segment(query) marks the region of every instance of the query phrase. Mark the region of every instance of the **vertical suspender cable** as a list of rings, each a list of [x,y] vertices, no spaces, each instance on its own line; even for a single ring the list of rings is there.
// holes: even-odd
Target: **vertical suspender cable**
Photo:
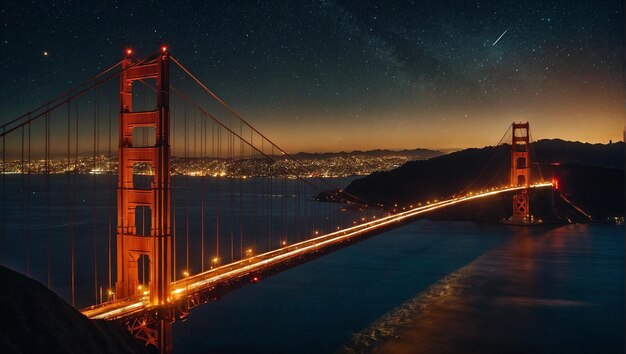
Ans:
[[[222,127],[218,125],[217,134],[217,152],[220,163],[220,169],[217,181],[218,181],[217,198],[217,206],[218,216],[217,220],[218,230],[219,233],[218,238],[222,238],[220,237],[223,236],[222,230],[224,227],[224,216],[226,213],[222,207],[222,191],[224,180],[222,179],[223,175],[223,171],[225,164],[226,157],[222,157],[223,134]],[[217,258],[217,266],[221,263],[223,255]],[[224,247],[222,239],[222,248]],[[228,153],[223,153],[226,155]]]
[[[228,131],[228,163],[226,167],[227,171],[227,175],[229,187],[229,213],[228,222],[230,230],[230,261],[233,262],[234,260],[234,236],[233,221],[234,223],[233,214],[233,197],[234,199],[233,190],[233,184],[234,180],[232,175],[232,171],[231,167],[233,162],[234,148],[234,135]],[[229,128],[232,132],[232,117],[229,112]]]
[[[46,242],[47,284],[48,288],[51,288],[51,273],[52,275],[51,266],[51,231],[50,208],[50,137],[51,139],[50,130],[50,113],[48,112],[45,118],[45,173],[46,207]]]
[[[6,189],[6,136],[4,135],[5,127],[3,127],[2,146],[2,242],[1,261],[5,262],[7,257],[7,253],[6,226]]]
[[[24,245],[23,245],[25,253],[24,252],[25,257],[24,262],[25,269],[25,273],[28,274],[28,242],[25,228],[27,221],[25,218],[25,190],[24,173],[25,169],[24,162],[25,161],[24,154],[24,125],[21,128],[21,145],[20,168],[20,180],[21,202],[21,206],[20,211],[22,219],[22,236],[24,241]]]
[[[218,160],[215,152],[216,150],[215,146],[216,142],[215,133],[215,123],[211,120],[211,157],[213,168],[213,178],[212,182],[213,190],[213,194],[216,195],[218,186],[217,183],[217,176],[219,173],[218,168],[219,160]],[[219,232],[217,230],[215,234],[215,238],[216,252],[215,250],[216,257],[218,256],[219,242],[218,236]],[[217,209],[216,197],[213,202]],[[213,263],[211,259],[211,267],[212,269]],[[216,220],[217,223],[217,217]]]
[[[215,179],[216,188],[215,186],[216,200],[216,255],[215,260],[218,261],[213,263],[219,263],[219,256],[220,252],[219,248],[220,230],[220,189],[220,175],[221,171],[218,170]],[[214,141],[216,146],[216,158],[218,169],[221,164],[220,157],[221,157],[220,150],[220,135],[221,133],[219,125],[216,134],[214,137]],[[215,125],[212,126],[215,128]]]
[[[286,179],[287,177],[285,173],[282,174],[282,179],[281,184],[282,182],[281,194],[282,196],[281,200],[282,228],[282,238],[286,241],[284,242],[289,243],[287,227],[286,206],[286,196],[287,192],[286,187]]]
[[[67,225],[68,239],[70,234],[70,217],[69,213],[70,207],[70,183],[69,179],[70,161],[70,133],[71,129],[70,125],[71,123],[70,119],[71,115],[71,103],[68,99],[67,106],[67,151],[66,160],[67,164],[65,173],[67,177],[66,183],[67,187],[67,196],[66,201],[67,205],[66,207],[68,220]]]
[[[22,135],[21,140],[22,140],[21,147],[21,188],[22,196],[21,200],[22,225],[22,236],[24,239],[25,261],[25,274],[29,276],[29,237],[27,228],[28,220],[26,201],[26,198],[28,198],[28,193],[25,178],[26,169],[25,162],[25,126],[22,126],[21,131]]]
[[[259,229],[257,224],[256,197],[257,188],[256,184],[259,177],[259,174],[253,171],[252,182],[252,228],[253,240],[252,244],[254,245],[255,252],[257,248],[257,234]],[[254,131],[250,128],[250,146],[251,146],[250,150],[251,154],[250,155],[253,166],[256,164],[256,151],[251,147],[254,146]]]
[[[72,304],[75,305],[75,267],[76,263],[75,258],[75,233],[76,195],[77,197],[76,188],[76,182],[78,170],[78,161],[79,127],[79,106],[77,102],[76,107],[75,136],[75,151],[74,168],[71,187],[73,192],[73,203],[72,207],[73,211],[72,215],[73,217],[71,221],[72,225],[72,242],[71,247],[72,269]]]
[[[268,222],[268,250],[274,249],[273,230],[274,223],[273,222],[272,194],[273,182],[273,170],[275,166],[273,161],[268,161],[269,164],[267,181],[266,188],[266,203],[265,208],[266,218]],[[268,155],[273,155],[273,148],[270,144],[270,148],[268,148]]]
[[[172,266],[173,281],[177,281],[177,242],[176,219],[176,215],[175,188],[171,188],[170,193],[171,206],[172,220],[172,255],[173,259]],[[174,104],[172,104],[171,114],[172,136],[172,158],[176,155],[176,112]]]
[[[300,197],[299,188],[300,184],[301,184],[299,180],[296,180],[294,184],[294,206],[295,212],[294,223],[295,221],[294,230],[296,239],[296,243],[300,241]]]
[[[189,198],[190,180],[189,171],[185,171],[186,188],[185,191],[185,203],[186,237],[186,265],[185,272],[189,272]],[[188,148],[189,140],[189,131],[187,109],[185,105],[184,110],[184,125],[185,131],[184,140],[185,152],[184,150],[185,159],[185,163],[189,165],[189,146]]]
[[[308,201],[308,192],[310,187],[309,185],[305,185],[303,190],[302,193],[301,200],[304,204],[304,225],[303,230],[302,237],[304,240],[308,239],[308,238],[310,234],[309,232],[311,215],[312,215],[310,208],[310,205]]]
[[[197,166],[196,162],[198,161],[197,152],[197,129],[198,131],[197,124],[197,109],[198,108],[194,107],[193,116],[193,122],[194,122],[192,131],[193,131],[194,136],[193,137],[193,145],[194,143],[193,150],[193,156],[194,166]]]
[[[31,191],[31,175],[32,171],[31,148],[31,138],[32,126],[30,120],[28,124],[28,143],[27,147],[28,151],[27,154],[28,164],[27,171],[26,206],[26,219],[27,223],[26,227],[27,245],[27,275],[30,275],[30,240],[31,236],[30,219],[30,204],[32,192]]]
[[[204,208],[205,190],[205,186],[206,174],[204,168],[206,161],[205,151],[206,145],[206,119],[201,119],[201,149],[202,173],[200,173],[201,183],[201,211],[200,209],[201,215],[201,272],[204,272],[205,258],[205,231]]]
[[[261,224],[264,220],[267,221],[267,219],[264,213],[266,211],[266,207],[265,202],[267,198],[267,190],[266,192],[267,180],[266,171],[262,171],[261,176],[261,185],[259,189],[260,197],[260,209],[259,211],[261,215]],[[264,140],[261,136],[261,153],[264,154]],[[261,162],[266,162],[263,158]],[[271,248],[266,250],[269,251]]]
[[[266,213],[270,210],[267,206],[267,201],[269,193],[268,194],[267,190],[269,175],[268,171],[263,171],[262,174],[260,193],[261,198],[260,205],[261,223],[266,222],[269,227],[269,221]],[[268,230],[263,231],[267,234],[267,245],[269,246],[266,251],[271,250],[271,243]],[[264,143],[264,139],[265,138],[261,137],[261,153],[265,155]],[[269,162],[263,158],[261,162],[268,163],[269,168]]]
[[[111,295],[112,289],[112,251],[112,247],[111,243],[112,239],[112,204],[111,202],[112,198],[111,194],[113,189],[111,181],[112,177],[112,174],[109,168],[108,164],[111,160],[112,154],[112,146],[111,142],[112,134],[112,107],[111,98],[109,95],[108,122],[108,128],[107,173],[107,188],[108,194],[107,203],[108,225],[107,255],[108,259],[108,289],[107,294]]]
[[[97,243],[96,220],[96,172],[97,168],[96,161],[98,145],[98,94],[96,88],[94,95],[93,137],[92,170],[93,177],[92,178],[92,230],[93,252],[94,290],[94,294],[97,304],[98,302],[98,282],[97,259]]]
[[[70,274],[71,300],[73,306],[74,304],[74,268],[73,245],[73,237],[72,214],[71,199],[72,199],[71,176],[71,106],[71,101],[68,100],[67,131],[67,157],[66,155],[67,163],[66,173],[67,179],[67,199],[68,231],[70,243]]]
[[[242,176],[243,169],[240,168],[239,177],[238,175],[239,183],[239,245],[240,247],[239,258],[242,259],[244,258],[243,247],[243,180],[244,176]],[[239,152],[239,164],[243,163],[244,155],[243,146],[243,140],[239,139],[240,143]],[[240,120],[240,127],[239,136],[243,136],[243,132],[242,130],[243,126]]]

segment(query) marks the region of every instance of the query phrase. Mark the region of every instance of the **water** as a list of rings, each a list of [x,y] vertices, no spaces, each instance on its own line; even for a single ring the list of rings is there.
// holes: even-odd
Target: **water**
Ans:
[[[562,353],[624,353],[624,227],[602,225],[520,228],[511,226],[462,222],[433,222],[422,220],[377,236],[233,292],[214,302],[193,309],[187,321],[174,323],[174,353]],[[81,176],[51,175],[50,209],[44,206],[47,199],[44,176],[5,176],[2,199],[2,263],[24,273],[25,255],[29,256],[30,275],[45,284],[47,280],[47,240],[51,241],[51,288],[70,302],[70,230],[74,231],[76,259],[76,307],[85,306],[97,302],[97,287],[107,288],[107,253],[110,214],[115,231],[115,176]],[[354,218],[371,217],[371,212],[338,212],[338,205],[288,197],[283,190],[294,191],[293,180],[284,186],[251,179],[240,185],[214,184],[214,179],[191,178],[175,177],[173,196],[176,202],[178,270],[185,265],[185,218],[189,209],[191,272],[200,269],[198,229],[199,194],[214,202],[218,189],[222,203],[206,204],[207,226],[214,231],[216,206],[220,207],[220,220],[243,217],[243,229],[233,229],[225,222],[220,224],[220,253],[226,262],[232,251],[236,259],[243,246],[254,244],[258,252],[279,245],[283,222],[279,210],[286,201],[288,217],[294,217],[293,205],[298,205],[302,215],[311,215],[329,226]],[[254,211],[249,204],[271,203],[274,212],[258,212],[266,221],[254,229]],[[289,220],[286,226],[297,232],[290,234],[289,243],[312,232],[312,224],[299,227]],[[207,232],[206,257],[216,253],[215,231]],[[325,220],[323,211],[340,216]],[[97,267],[93,267],[94,234]],[[345,186],[345,179],[333,183]],[[240,210],[239,199],[247,206]],[[304,196],[313,192],[300,190]],[[26,243],[32,247],[26,254]]]
[[[419,221],[370,239],[236,291],[215,302],[193,309],[188,321],[174,324],[174,348],[177,353],[537,353],[622,353],[624,346],[624,228],[616,226],[599,225],[523,228],[475,223]]]
[[[79,308],[98,303],[101,293],[106,301],[107,288],[115,288],[116,260],[116,175],[3,175],[0,191],[0,264],[29,275],[45,284],[50,280],[51,288],[71,304],[71,261],[73,252],[75,275],[75,306]],[[254,255],[281,247],[282,243],[290,244],[352,224],[356,220],[382,214],[373,210],[361,211],[356,210],[340,211],[341,204],[316,202],[310,199],[320,191],[296,180],[257,178],[240,179],[176,176],[172,178],[173,217],[172,222],[176,270],[174,276],[180,279],[185,271],[194,274],[214,266],[213,259],[217,257],[220,265],[242,258],[249,249]],[[148,234],[150,217],[149,211],[137,209],[136,223],[139,234]],[[327,179],[332,185],[343,186],[350,182],[350,178]],[[149,176],[136,176],[137,185],[149,186]],[[111,252],[111,285],[109,285],[109,248]],[[204,245],[202,234],[202,214],[204,214]]]

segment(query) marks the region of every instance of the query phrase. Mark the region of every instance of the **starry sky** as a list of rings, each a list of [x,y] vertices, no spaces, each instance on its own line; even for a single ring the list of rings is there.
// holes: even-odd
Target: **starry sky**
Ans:
[[[383,148],[453,148],[478,147],[496,144],[512,121],[530,121],[533,139],[552,138],[604,143],[621,140],[624,123],[623,83],[624,18],[623,1],[558,0],[554,1],[379,1],[350,0],[246,1],[40,1],[8,1],[3,2],[0,38],[0,122],[10,120],[120,60],[126,47],[132,47],[138,54],[148,54],[166,43],[173,54],[261,131],[288,151],[332,151]]]

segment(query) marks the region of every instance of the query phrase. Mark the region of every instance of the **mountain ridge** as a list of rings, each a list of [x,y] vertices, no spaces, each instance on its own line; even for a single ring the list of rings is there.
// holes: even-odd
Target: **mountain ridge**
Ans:
[[[393,170],[373,173],[365,177],[354,180],[345,188],[346,192],[374,204],[407,206],[415,203],[448,198],[456,194],[509,184],[510,158],[510,145],[505,144],[493,147],[471,148],[425,160],[410,161]],[[531,144],[531,181],[558,179],[562,190],[568,198],[589,210],[591,214],[600,218],[624,214],[624,142],[606,144],[592,144],[566,141],[559,139],[545,139]]]

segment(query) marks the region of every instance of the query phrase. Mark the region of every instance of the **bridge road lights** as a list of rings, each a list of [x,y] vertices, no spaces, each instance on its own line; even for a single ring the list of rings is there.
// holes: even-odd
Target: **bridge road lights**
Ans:
[[[188,270],[184,270],[186,271],[183,271],[183,276],[184,278],[188,278],[190,275],[189,271]],[[188,294],[189,281],[186,281],[185,284],[186,292],[188,296],[189,292]]]
[[[110,301],[115,300],[115,293],[112,289],[108,289],[107,292],[107,301]]]

